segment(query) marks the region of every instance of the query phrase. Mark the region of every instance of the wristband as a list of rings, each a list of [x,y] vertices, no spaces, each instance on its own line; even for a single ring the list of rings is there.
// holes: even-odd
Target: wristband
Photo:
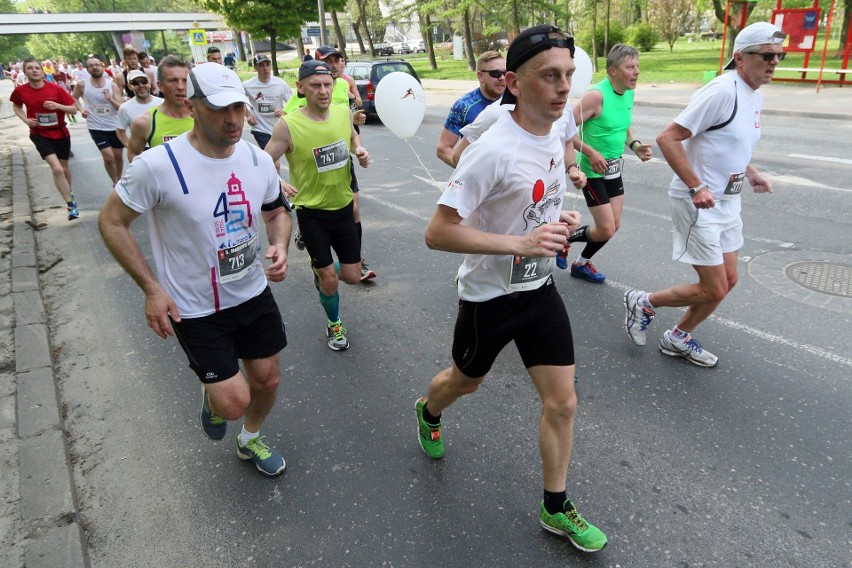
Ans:
[[[637,139],[634,139],[628,146],[631,151],[635,151],[634,149],[634,145],[639,144],[642,142]]]
[[[565,172],[567,173],[569,172],[571,168],[576,168],[578,167],[577,163],[571,163],[565,168]]]

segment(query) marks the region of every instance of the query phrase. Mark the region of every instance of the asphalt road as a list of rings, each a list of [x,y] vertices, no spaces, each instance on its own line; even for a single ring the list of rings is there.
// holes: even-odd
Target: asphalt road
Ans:
[[[341,307],[353,348],[338,354],[325,347],[324,322],[305,254],[292,247],[289,277],[273,289],[285,319],[290,343],[282,358],[283,380],[277,404],[262,433],[289,461],[284,477],[268,480],[234,456],[235,423],[224,442],[209,442],[198,429],[199,386],[175,340],[159,340],[144,324],[141,293],[106,252],[95,227],[96,213],[111,187],[84,125],[73,126],[74,184],[83,218],[66,223],[48,173],[22,132],[38,219],[48,224],[36,235],[74,472],[92,567],[209,566],[492,566],[850,566],[850,496],[852,335],[850,299],[803,290],[772,263],[830,261],[852,265],[852,166],[848,162],[852,123],[767,116],[754,164],[776,178],[774,195],[744,194],[745,245],[741,253],[740,284],[695,336],[721,359],[716,369],[701,369],[658,353],[655,338],[679,318],[677,310],[660,309],[644,349],[631,344],[624,332],[621,296],[626,288],[656,289],[692,279],[691,269],[670,260],[670,227],[665,189],[672,174],[664,162],[626,162],[627,206],[619,234],[594,259],[609,280],[602,286],[575,281],[564,271],[555,276],[573,322],[580,384],[569,495],[588,518],[607,533],[611,544],[600,554],[586,556],[539,528],[537,518],[541,487],[537,437],[538,399],[513,348],[506,349],[482,389],[445,412],[446,458],[435,463],[421,453],[416,440],[413,404],[435,372],[447,365],[457,299],[452,282],[460,257],[427,250],[422,237],[442,184],[451,172],[434,155],[434,145],[452,97],[430,96],[430,107],[417,136],[405,145],[374,119],[363,128],[363,138],[375,161],[360,176],[366,257],[380,277],[373,284],[341,289]],[[637,106],[634,133],[651,141],[675,111]],[[135,231],[147,251],[145,223],[139,220]],[[582,198],[567,200],[586,214]]]

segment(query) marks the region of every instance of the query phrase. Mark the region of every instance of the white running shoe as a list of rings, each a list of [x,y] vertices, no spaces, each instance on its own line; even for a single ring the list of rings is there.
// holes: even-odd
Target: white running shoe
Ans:
[[[637,290],[628,290],[623,297],[623,301],[626,311],[624,327],[629,337],[635,344],[642,346],[646,345],[646,331],[649,325],[654,318],[655,312],[639,305],[638,301],[645,292]]]
[[[691,362],[699,366],[706,367],[712,367],[716,365],[718,357],[703,349],[698,341],[692,338],[689,334],[682,340],[675,337],[671,330],[667,330],[663,335],[660,341],[660,348],[661,352],[667,355],[675,357],[682,357]]]

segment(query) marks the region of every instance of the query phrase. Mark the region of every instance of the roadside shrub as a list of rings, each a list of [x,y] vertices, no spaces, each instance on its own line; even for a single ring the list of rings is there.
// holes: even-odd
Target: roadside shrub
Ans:
[[[650,24],[646,23],[640,23],[627,29],[630,44],[634,47],[643,52],[650,52],[659,40],[659,36]]]
[[[611,21],[610,24],[608,41],[609,47],[616,44],[625,42],[625,35],[624,28],[615,21]],[[589,26],[577,36],[577,44],[585,50],[591,58],[592,52],[592,34]],[[595,32],[595,40],[597,48],[597,53],[599,57],[605,57],[604,48],[604,38],[605,26],[603,22],[598,22]]]

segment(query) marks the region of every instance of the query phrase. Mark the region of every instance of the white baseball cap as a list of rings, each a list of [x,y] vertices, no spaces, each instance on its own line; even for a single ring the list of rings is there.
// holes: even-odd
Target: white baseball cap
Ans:
[[[766,44],[783,44],[787,36],[787,34],[773,24],[766,22],[757,22],[746,27],[740,31],[736,38],[734,45],[733,53],[744,52],[753,47]],[[735,69],[736,65],[733,56],[724,68],[726,70]]]
[[[131,70],[127,75],[127,82],[129,83],[136,79],[143,78],[148,79],[147,75],[143,71],[136,69],[138,70]]]
[[[235,103],[249,104],[249,100],[245,93],[245,89],[237,74],[227,67],[214,63],[201,63],[190,70],[187,83],[187,91],[186,95],[188,99],[198,98],[208,107],[215,110],[223,108]]]

